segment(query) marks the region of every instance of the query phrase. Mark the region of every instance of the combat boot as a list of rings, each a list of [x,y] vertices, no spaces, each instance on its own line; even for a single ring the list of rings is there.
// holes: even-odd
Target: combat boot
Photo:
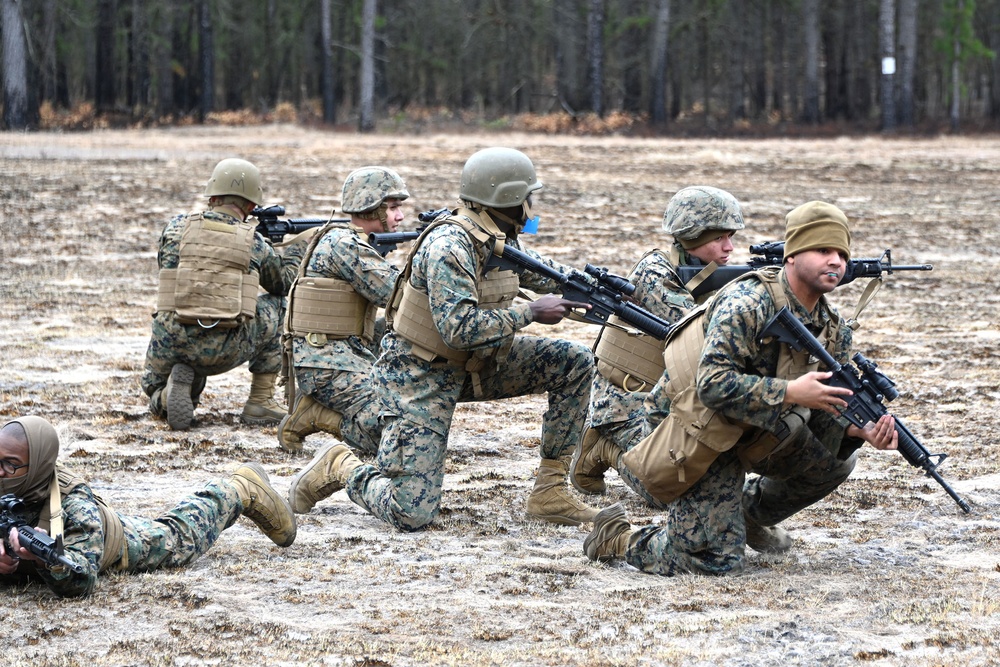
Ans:
[[[276,424],[285,416],[287,411],[278,404],[273,398],[277,373],[255,373],[252,377],[250,395],[245,405],[240,418],[243,423],[251,425],[271,425]]]
[[[757,552],[767,554],[781,554],[791,550],[792,540],[788,532],[777,526],[762,526],[753,521],[750,517],[744,514],[746,529],[746,544]]]
[[[627,519],[625,508],[618,502],[598,512],[594,520],[594,528],[585,540],[583,546],[585,555],[590,559],[603,562],[616,558],[624,558],[632,533],[631,526]]]
[[[295,400],[292,411],[284,417],[279,424],[277,436],[280,448],[291,453],[301,451],[303,444],[303,439],[307,436],[321,431],[330,433],[338,439],[342,439],[341,430],[342,416],[339,412],[333,411],[306,394],[300,393]]]
[[[192,385],[195,379],[195,374],[193,368],[186,364],[175,364],[172,368],[166,385],[158,397],[159,406],[161,411],[165,409],[168,424],[172,430],[186,430],[190,427],[193,420],[194,404],[192,397]]]
[[[240,467],[226,479],[236,489],[243,505],[242,514],[252,521],[278,546],[287,547],[293,543],[297,532],[295,517],[288,503],[275,490],[270,484],[268,476],[259,463],[247,463]]]
[[[526,511],[529,516],[553,523],[575,526],[593,520],[598,511],[572,496],[566,482],[567,466],[564,461],[553,459],[542,459],[539,468],[533,489],[527,501]]]
[[[355,469],[363,464],[348,447],[340,443],[332,443],[319,450],[311,462],[294,477],[289,488],[289,502],[294,512],[302,514],[307,513],[321,500],[344,488],[350,475]]]
[[[570,473],[571,482],[576,489],[583,493],[593,495],[604,494],[607,489],[603,476],[604,472],[610,468],[618,469],[618,460],[622,453],[621,448],[610,439],[603,435],[596,428],[587,428],[579,444],[574,451]]]

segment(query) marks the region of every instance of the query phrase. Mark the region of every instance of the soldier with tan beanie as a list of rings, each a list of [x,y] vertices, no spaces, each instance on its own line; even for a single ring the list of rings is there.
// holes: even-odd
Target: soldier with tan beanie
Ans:
[[[583,549],[591,560],[621,558],[642,571],[669,576],[683,571],[707,574],[739,573],[744,567],[747,542],[760,552],[779,553],[791,548],[791,537],[777,524],[830,494],[851,475],[856,459],[856,450],[866,441],[878,449],[896,448],[894,421],[888,415],[860,430],[837,413],[849,391],[824,384],[830,373],[818,371],[818,363],[775,339],[761,337],[766,325],[782,307],[787,307],[825,346],[841,364],[849,361],[853,333],[826,298],[842,280],[851,251],[851,233],[846,214],[829,203],[814,201],[795,208],[786,217],[784,266],[756,270],[722,288],[700,314],[685,320],[668,341],[665,354],[670,381],[666,390],[672,401],[670,414],[649,436],[622,457],[622,462],[655,498],[666,504],[667,523],[632,530],[620,503],[601,511]]]

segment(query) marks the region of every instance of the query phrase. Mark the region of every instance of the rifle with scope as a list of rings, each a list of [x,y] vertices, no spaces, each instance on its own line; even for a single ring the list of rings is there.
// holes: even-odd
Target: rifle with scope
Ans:
[[[86,572],[84,567],[66,557],[64,548],[62,534],[53,538],[29,525],[25,518],[27,508],[22,499],[12,494],[0,495],[0,537],[4,542],[5,549],[10,553],[12,548],[8,539],[12,528],[17,530],[20,545],[29,551],[50,567],[65,567],[76,573]]]
[[[859,353],[854,354],[852,359],[857,369],[848,364],[842,366],[791,312],[784,306],[766,326],[762,334],[761,339],[773,337],[799,351],[804,351],[818,359],[833,376],[824,382],[830,386],[847,388],[854,394],[842,397],[849,405],[838,409],[842,415],[858,428],[862,428],[869,422],[875,423],[881,416],[889,413],[883,402],[893,401],[899,395],[894,382],[877,369],[877,365]],[[936,470],[948,454],[931,454],[910,431],[900,419],[894,416],[896,431],[898,435],[898,450],[910,465],[921,469],[938,483],[966,513],[971,513],[971,507],[950,486]]]
[[[257,207],[250,212],[259,221],[255,231],[268,239],[274,244],[281,242],[286,235],[294,235],[325,224],[329,222],[350,222],[350,218],[318,218],[278,219],[285,214],[285,208],[280,205],[273,205],[265,208]]]
[[[751,271],[768,266],[779,266],[783,265],[784,241],[771,241],[749,246],[751,257],[746,265],[728,265],[720,266],[690,291],[695,298],[719,289],[734,279]],[[892,263],[891,249],[886,249],[879,258],[858,258],[849,260],[845,274],[838,285],[844,285],[861,278],[876,278],[885,273],[890,274],[903,271],[932,271],[933,265],[929,264],[907,265],[896,265]],[[707,267],[703,265],[683,265],[676,268],[682,284],[686,284]]]

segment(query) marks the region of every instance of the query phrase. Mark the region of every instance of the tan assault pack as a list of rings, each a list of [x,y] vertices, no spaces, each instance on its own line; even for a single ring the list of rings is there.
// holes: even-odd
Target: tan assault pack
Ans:
[[[178,267],[174,269],[160,269],[157,312],[172,311],[177,313],[178,319],[182,324],[197,324],[206,328],[233,328],[255,316],[259,281],[258,272],[250,270],[251,254],[254,241],[255,225],[243,222],[233,224],[205,218],[199,212],[188,216],[180,242]]]
[[[705,340],[704,319],[708,304],[704,304],[686,314],[671,331],[664,350],[664,362],[671,375],[663,393],[671,400],[670,414],[652,433],[623,455],[622,461],[652,495],[665,504],[675,500],[698,481],[720,454],[740,445],[739,457],[747,469],[789,443],[808,420],[809,410],[795,406],[784,412],[775,432],[765,431],[730,419],[703,404],[697,396],[697,370]],[[775,378],[793,379],[818,368],[818,362],[782,344]],[[779,267],[769,267],[741,276],[738,280],[755,278],[763,283],[778,310],[788,303],[778,280]],[[837,349],[840,337],[839,320],[831,310],[830,324],[819,336],[829,350]],[[824,299],[822,307],[829,308]]]

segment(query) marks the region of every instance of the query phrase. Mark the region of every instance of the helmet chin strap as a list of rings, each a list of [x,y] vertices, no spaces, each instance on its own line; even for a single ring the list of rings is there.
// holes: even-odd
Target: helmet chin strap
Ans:
[[[380,221],[383,232],[390,232],[387,221],[387,212],[388,206],[384,201],[376,211],[377,216]]]
[[[517,220],[507,215],[492,207],[484,207],[484,210],[496,221],[497,219],[513,227],[520,233],[524,228],[527,220],[530,216],[530,212],[531,208],[526,199],[521,205],[522,211],[521,219]]]

